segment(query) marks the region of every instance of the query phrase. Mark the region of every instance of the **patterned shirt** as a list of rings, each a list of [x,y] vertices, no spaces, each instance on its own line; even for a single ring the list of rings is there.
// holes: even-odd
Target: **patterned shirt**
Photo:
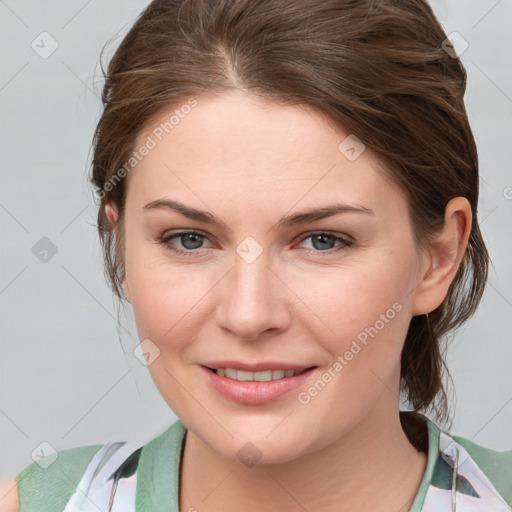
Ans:
[[[179,419],[157,437],[142,446],[130,442],[118,441],[99,445],[74,448],[58,452],[64,456],[42,472],[40,460],[23,469],[18,475],[21,512],[62,512],[178,512],[178,474],[186,428]],[[400,419],[405,433],[416,448],[427,453],[427,465],[417,493],[409,512],[512,512],[512,451],[499,452],[482,447],[466,439],[446,433],[424,415],[410,411],[400,411]],[[79,457],[83,451],[87,452],[84,471],[84,458]]]

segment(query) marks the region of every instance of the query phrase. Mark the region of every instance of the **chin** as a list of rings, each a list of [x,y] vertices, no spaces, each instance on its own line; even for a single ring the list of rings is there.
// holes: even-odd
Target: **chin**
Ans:
[[[286,463],[316,450],[322,446],[314,446],[322,436],[314,434],[314,429],[306,428],[304,424],[300,429],[298,424],[287,424],[286,413],[265,418],[258,417],[246,418],[242,421],[224,421],[219,419],[219,421],[233,437],[220,428],[212,428],[211,424],[206,425],[198,421],[198,430],[194,425],[190,428],[199,439],[213,451],[225,459],[236,462],[248,467]]]
[[[213,441],[214,445],[209,445],[211,449],[217,452],[221,457],[240,464],[246,467],[273,465],[286,463],[298,458],[303,454],[297,443],[290,439],[285,443],[278,441],[271,441],[263,439],[258,440],[234,442],[219,446]]]

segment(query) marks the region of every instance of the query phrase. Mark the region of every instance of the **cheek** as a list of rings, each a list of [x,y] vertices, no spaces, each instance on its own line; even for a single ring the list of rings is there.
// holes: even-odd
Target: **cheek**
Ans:
[[[172,355],[189,345],[199,331],[206,316],[206,308],[210,307],[208,296],[218,279],[214,272],[199,265],[188,264],[184,265],[170,264],[164,255],[158,254],[154,246],[143,254],[141,250],[138,255],[127,262],[127,272],[134,314],[140,339],[149,338],[159,347],[163,355]]]
[[[394,388],[402,348],[410,320],[405,280],[406,268],[381,256],[373,264],[361,265],[355,268],[341,270],[329,284],[323,280],[311,280],[306,287],[308,291],[304,301],[319,317],[306,313],[311,320],[308,325],[317,341],[329,355],[325,362],[325,379],[331,379],[323,400],[318,401],[317,407],[328,407],[332,400],[341,401],[348,409],[362,403],[372,404],[385,388]]]
[[[142,268],[133,274],[130,286],[132,293],[132,306],[136,317],[147,336],[161,342],[170,337],[176,337],[176,332],[182,330],[184,325],[188,324],[194,315],[194,308],[204,293],[204,285],[187,275],[181,275],[177,273],[170,275],[169,271]]]
[[[385,271],[390,267],[384,264],[376,264],[372,265],[364,265],[364,271],[357,267],[336,270],[336,272],[323,276],[316,275],[310,279],[304,276],[298,281],[307,282],[300,295],[302,301],[314,314],[311,319],[320,326],[324,324],[323,329],[326,334],[330,332],[332,340],[349,340],[357,337],[361,332],[361,339],[364,339],[365,328],[369,328],[377,324],[378,329],[391,331],[390,326],[401,316],[399,312],[405,309],[403,287],[403,273]],[[402,323],[399,330],[403,327]]]
[[[304,301],[319,317],[307,312],[307,325],[316,341],[328,355],[323,361],[322,371],[318,378],[327,384],[313,383],[312,387],[300,390],[304,393],[298,398],[301,404],[312,402],[312,407],[319,411],[318,421],[331,425],[338,425],[350,418],[354,420],[374,405],[382,394],[396,389],[401,352],[410,319],[408,306],[405,302],[403,272],[387,273],[382,272],[383,263],[372,268],[366,266],[364,274],[353,269],[340,273],[339,279],[331,282],[329,288],[321,281],[312,282],[307,287],[308,293]],[[330,420],[325,420],[324,413],[329,415]],[[304,409],[304,414],[309,410],[307,405]],[[333,408],[333,403],[340,406]]]

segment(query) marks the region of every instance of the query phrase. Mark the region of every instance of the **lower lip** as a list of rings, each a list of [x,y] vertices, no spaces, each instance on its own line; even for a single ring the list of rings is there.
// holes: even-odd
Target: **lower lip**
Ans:
[[[276,380],[263,382],[257,381],[240,381],[221,376],[205,367],[201,367],[212,387],[223,396],[238,403],[252,405],[264,404],[276,399],[302,385],[309,377],[316,368],[311,368],[302,372],[301,374]]]

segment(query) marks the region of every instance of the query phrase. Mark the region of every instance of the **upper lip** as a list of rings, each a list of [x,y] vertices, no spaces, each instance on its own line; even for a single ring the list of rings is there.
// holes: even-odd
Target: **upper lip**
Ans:
[[[231,361],[212,361],[201,363],[206,367],[213,369],[224,368],[229,368],[252,372],[256,372],[268,370],[296,370],[301,371],[312,367],[312,365],[304,365],[274,361],[270,361],[254,363],[246,363],[239,361]]]

